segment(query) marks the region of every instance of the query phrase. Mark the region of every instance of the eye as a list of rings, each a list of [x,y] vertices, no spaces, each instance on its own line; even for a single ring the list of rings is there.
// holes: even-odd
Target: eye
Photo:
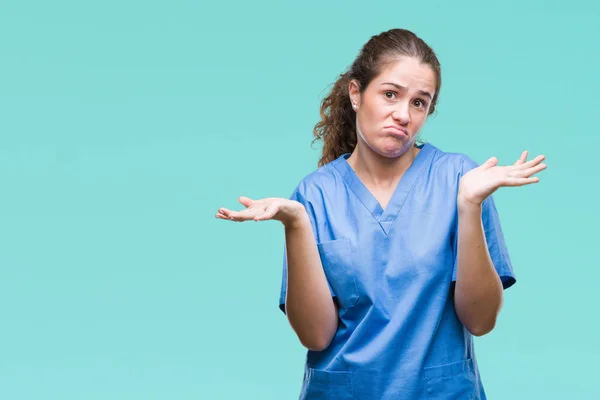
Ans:
[[[385,93],[384,91],[384,96],[388,99],[394,99],[396,96],[396,92],[392,91],[386,91]]]
[[[417,108],[422,108],[426,107],[427,103],[420,99],[418,99],[414,101],[415,106],[419,107]]]

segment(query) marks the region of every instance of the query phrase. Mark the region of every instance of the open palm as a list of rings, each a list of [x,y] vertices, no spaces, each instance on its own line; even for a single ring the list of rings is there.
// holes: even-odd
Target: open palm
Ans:
[[[538,182],[540,178],[533,176],[537,173],[545,169],[547,165],[542,163],[546,156],[540,155],[527,162],[528,151],[524,151],[519,158],[513,165],[503,166],[499,166],[497,158],[493,157],[489,159],[481,165],[471,170],[461,178],[459,189],[459,201],[467,202],[473,204],[481,204],[483,201],[500,187],[515,186],[522,186]]]
[[[296,201],[283,198],[266,198],[255,200],[242,196],[237,200],[246,208],[240,211],[236,211],[221,207],[215,216],[220,219],[229,220],[239,222],[252,220],[256,221],[277,220],[285,224],[292,222],[301,215],[305,209],[301,204]]]

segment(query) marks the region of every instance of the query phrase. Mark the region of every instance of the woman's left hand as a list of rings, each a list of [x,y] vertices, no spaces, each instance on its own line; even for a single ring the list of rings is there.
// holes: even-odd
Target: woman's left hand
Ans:
[[[532,176],[546,168],[546,164],[542,163],[546,156],[540,155],[532,160],[527,161],[528,152],[524,151],[521,156],[513,165],[505,166],[497,166],[498,160],[494,156],[484,163],[466,173],[460,180],[458,195],[458,205],[474,205],[479,206],[483,201],[500,187],[507,186],[521,186],[539,182],[539,178]]]

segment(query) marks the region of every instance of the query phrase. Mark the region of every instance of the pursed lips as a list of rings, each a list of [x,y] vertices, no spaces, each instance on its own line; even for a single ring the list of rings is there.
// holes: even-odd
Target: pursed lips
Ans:
[[[408,136],[408,131],[404,128],[397,126],[385,126],[384,129],[392,132],[398,135]]]

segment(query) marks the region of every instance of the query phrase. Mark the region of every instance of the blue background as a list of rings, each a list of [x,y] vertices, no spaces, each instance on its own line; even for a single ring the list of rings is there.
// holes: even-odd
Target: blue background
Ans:
[[[434,48],[442,62],[443,82],[438,110],[423,129],[423,138],[444,150],[464,152],[479,162],[496,155],[502,164],[512,163],[524,149],[547,156],[548,167],[538,185],[500,190],[495,196],[519,283],[508,291],[497,329],[476,341],[483,380],[490,399],[600,399],[596,362],[600,353],[600,326],[596,320],[600,271],[597,255],[598,201],[596,154],[600,144],[597,120],[600,60],[600,5],[590,1],[507,1],[486,5],[476,1],[382,2],[162,2],[122,1],[84,2],[1,1],[0,14],[0,399],[297,399],[305,353],[278,307],[284,231],[279,223],[235,224],[213,218],[218,207],[238,208],[237,197],[289,196],[301,178],[316,168],[320,148],[310,146],[322,96],[370,36],[394,27],[411,28]]]

